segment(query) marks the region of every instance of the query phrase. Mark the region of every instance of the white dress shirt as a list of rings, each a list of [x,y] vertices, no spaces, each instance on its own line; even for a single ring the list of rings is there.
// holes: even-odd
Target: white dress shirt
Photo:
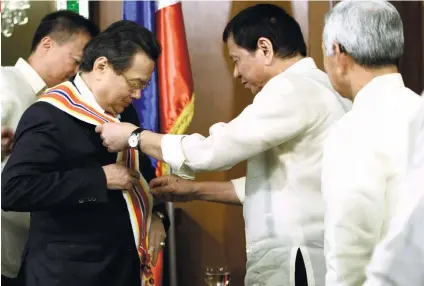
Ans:
[[[386,234],[397,203],[401,196],[400,182],[402,182],[412,155],[411,148],[417,137],[416,119],[420,106],[420,97],[404,86],[401,74],[389,74],[375,78],[358,92],[354,100],[352,110],[343,117],[332,129],[325,144],[322,175],[322,190],[326,206],[325,223],[325,247],[327,267],[326,286],[347,285],[351,286],[362,285],[365,280],[365,267],[370,261],[373,250]]]
[[[294,64],[285,71],[271,79],[255,97],[253,102],[239,116],[228,123],[218,123],[212,126],[208,138],[198,134],[186,136],[165,135],[162,140],[162,150],[164,159],[176,172],[191,171],[195,172],[227,169],[244,160],[248,160],[247,177],[233,181],[237,193],[244,202],[243,208],[246,228],[247,260],[247,269],[245,285],[294,285],[294,269],[297,249],[301,250],[308,275],[309,286],[324,285],[325,267],[323,248],[323,203],[320,190],[321,162],[324,141],[331,125],[340,119],[346,111],[341,99],[332,88],[326,74],[319,70],[311,58],[305,58]]]
[[[375,248],[370,265],[367,268],[367,279],[364,286],[407,286],[424,285],[424,179],[424,99],[422,99],[421,117],[418,124],[419,134],[418,140],[415,146],[415,150],[411,166],[409,167],[405,182],[402,186],[402,197],[397,208],[396,213],[391,223],[385,239]]]
[[[1,103],[0,108],[1,112],[1,122],[3,126],[6,126],[15,130],[24,111],[37,100],[37,95],[44,89],[46,85],[42,78],[37,73],[24,59],[19,58],[15,66],[11,67],[1,67],[0,79],[0,85],[1,93],[0,97]]]
[[[408,193],[408,197],[407,202],[401,202],[402,207],[399,207],[392,221],[386,238],[376,247],[370,264],[367,268],[367,279],[364,286],[419,286],[424,285],[424,184],[424,167],[411,173],[403,190]]]
[[[34,69],[24,60],[20,57],[14,67],[1,67],[0,78],[0,104],[1,124],[15,131],[19,121],[25,110],[37,100],[37,95],[41,93],[45,86],[44,82]],[[21,263],[21,257],[24,246],[27,239],[29,227],[29,213],[5,212],[1,211],[1,273],[6,276],[12,278],[17,276]],[[7,159],[7,157],[2,163],[2,171]]]

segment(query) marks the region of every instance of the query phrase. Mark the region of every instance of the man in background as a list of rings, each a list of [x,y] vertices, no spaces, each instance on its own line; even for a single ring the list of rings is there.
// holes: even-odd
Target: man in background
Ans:
[[[326,16],[323,38],[324,66],[335,89],[343,96],[353,101],[353,108],[332,129],[325,143],[322,167],[322,191],[325,203],[325,247],[327,267],[326,286],[340,285],[359,286],[365,282],[365,270],[370,260],[375,247],[387,234],[389,223],[393,217],[399,200],[405,195],[399,184],[403,181],[414,152],[414,144],[419,133],[415,123],[420,114],[421,98],[405,86],[401,75],[398,70],[398,64],[403,54],[404,42],[403,26],[400,15],[393,5],[385,1],[343,1],[336,5]]]
[[[375,247],[371,262],[367,267],[367,279],[364,286],[391,286],[414,285],[424,285],[424,267],[420,267],[424,264],[424,194],[424,103],[423,92],[422,97],[422,103],[420,115],[413,125],[419,134],[418,139],[412,146],[415,150],[404,182],[402,186],[403,195],[389,228],[386,238]]]
[[[129,143],[136,143],[143,152],[167,163],[178,173],[185,173],[227,169],[244,160],[248,160],[247,176],[231,182],[204,182],[200,184],[169,176],[152,181],[152,186],[170,185],[180,191],[188,184],[191,191],[187,197],[242,205],[246,224],[247,266],[245,285],[317,285],[324,286],[325,266],[323,247],[323,203],[320,190],[321,182],[321,161],[323,142],[331,125],[346,113],[340,97],[333,89],[325,73],[317,68],[312,58],[306,57],[306,46],[298,23],[280,7],[269,4],[259,4],[243,10],[230,21],[223,32],[223,41],[227,44],[229,55],[234,63],[234,76],[255,95],[254,101],[236,118],[228,123],[218,123],[212,126],[208,138],[197,134],[180,136],[174,135],[162,135],[140,130],[131,136],[136,126],[127,124],[108,124],[98,127],[105,145],[112,151],[128,148]]]
[[[95,24],[89,20],[71,11],[59,11],[47,15],[41,21],[35,32],[32,42],[30,55],[27,61],[20,57],[14,67],[1,67],[0,80],[0,100],[2,131],[2,170],[8,158],[11,148],[13,134],[24,111],[33,103],[46,87],[51,87],[64,81],[76,74],[80,63],[85,45],[92,37],[97,35],[99,31]],[[21,264],[21,256],[28,235],[29,223],[29,213],[2,212],[1,234],[2,246],[1,268],[2,278],[2,285],[21,285],[16,280]]]

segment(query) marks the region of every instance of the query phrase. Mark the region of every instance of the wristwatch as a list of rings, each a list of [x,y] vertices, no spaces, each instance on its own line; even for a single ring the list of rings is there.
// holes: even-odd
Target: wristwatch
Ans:
[[[140,128],[136,128],[131,134],[129,137],[128,141],[128,145],[132,148],[137,148],[137,150],[139,145],[139,141],[140,133],[145,129]]]

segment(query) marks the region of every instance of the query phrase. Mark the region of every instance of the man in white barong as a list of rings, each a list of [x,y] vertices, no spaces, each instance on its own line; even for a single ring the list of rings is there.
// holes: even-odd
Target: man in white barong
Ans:
[[[246,177],[228,182],[192,182],[170,176],[154,180],[151,184],[154,193],[166,193],[170,190],[176,190],[172,195],[192,199],[199,199],[229,203],[242,204],[246,226],[247,266],[245,285],[324,285],[325,267],[323,248],[323,203],[320,190],[321,166],[323,143],[331,126],[346,113],[340,97],[333,89],[325,73],[317,68],[312,58],[306,57],[306,46],[298,23],[281,8],[270,4],[261,4],[247,8],[234,17],[224,30],[223,37],[235,66],[233,75],[256,95],[254,101],[239,116],[228,123],[217,123],[210,128],[210,134],[206,137],[196,134],[182,136],[157,134],[147,131],[129,136],[136,127],[129,124],[106,124],[97,129],[110,152],[138,146],[145,153],[167,163],[178,173],[199,172],[228,169],[241,161],[248,160],[248,168]],[[131,144],[133,135],[136,139],[136,145]]]
[[[398,69],[398,64],[403,53],[404,42],[403,27],[399,12],[387,1],[343,1],[336,5],[326,16],[323,37],[324,65],[334,88],[343,96],[353,101],[353,108],[332,129],[326,141],[322,166],[322,190],[326,206],[325,223],[325,247],[327,267],[326,285],[331,286],[337,285],[352,286],[362,285],[365,280],[365,268],[370,261],[374,248],[387,234],[389,223],[393,216],[398,202],[404,194],[400,184],[403,180],[414,150],[413,145],[418,133],[414,125],[420,112],[420,97],[405,86]]]
[[[367,279],[364,286],[392,286],[415,285],[424,285],[424,219],[423,221],[424,213],[424,98],[421,110],[421,117],[417,119],[415,126],[419,131],[419,138],[415,144],[415,151],[408,172],[405,182],[402,186],[403,197],[400,202],[393,220],[391,222],[386,238],[375,248],[371,262],[366,271]]]

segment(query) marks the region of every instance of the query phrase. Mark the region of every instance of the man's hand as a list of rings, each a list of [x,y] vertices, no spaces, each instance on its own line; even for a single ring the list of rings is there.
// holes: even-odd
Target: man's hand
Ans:
[[[96,126],[95,131],[100,134],[103,144],[107,148],[109,152],[118,152],[124,150],[128,148],[128,141],[129,137],[133,131],[138,127],[130,123],[107,123],[105,124]]]
[[[151,224],[149,232],[149,251],[151,255],[151,262],[154,267],[157,263],[157,259],[162,247],[164,246],[164,241],[166,237],[166,234],[164,226],[161,219],[155,214],[153,214],[152,217]]]
[[[107,165],[102,167],[106,176],[107,184],[108,189],[113,190],[130,190],[133,186],[137,184],[140,176],[139,172],[129,169],[123,164],[118,163]]]
[[[14,133],[11,129],[4,126],[2,126],[1,129],[1,161],[2,161],[11,153],[14,141],[13,139],[14,135]]]
[[[190,180],[186,180],[174,175],[168,175],[151,180],[149,184],[151,189],[151,192],[156,198],[167,201],[191,201],[195,199],[197,190],[196,187],[196,182]]]

